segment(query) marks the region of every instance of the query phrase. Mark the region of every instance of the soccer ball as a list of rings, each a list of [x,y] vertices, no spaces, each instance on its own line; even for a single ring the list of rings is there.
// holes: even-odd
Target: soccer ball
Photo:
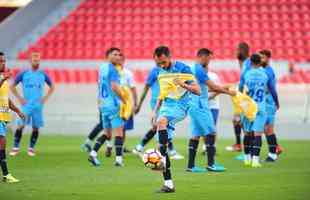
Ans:
[[[143,161],[145,166],[152,169],[157,169],[161,168],[162,164],[162,156],[160,152],[156,149],[149,149],[145,151],[142,158]]]

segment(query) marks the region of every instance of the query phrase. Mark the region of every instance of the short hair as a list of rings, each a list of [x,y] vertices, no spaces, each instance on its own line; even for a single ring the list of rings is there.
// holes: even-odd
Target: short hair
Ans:
[[[267,56],[269,58],[271,58],[271,51],[266,49],[262,49],[264,50],[259,51],[259,55],[260,54]]]
[[[253,64],[258,65],[261,63],[261,58],[259,54],[255,53],[251,55],[250,60]]]
[[[210,50],[206,48],[202,48],[198,50],[197,55],[198,57],[202,56],[206,56],[213,55],[213,52]]]
[[[0,52],[0,56],[4,56],[6,55],[2,52]]]
[[[170,49],[166,46],[161,46],[157,47],[154,51],[154,56],[160,57],[160,56],[164,55],[168,57],[171,55]]]
[[[247,52],[251,51],[250,50],[250,48],[248,44],[249,43],[244,42],[240,42],[238,45],[238,48],[242,49]]]
[[[116,47],[112,47],[110,48],[106,51],[105,56],[107,57],[114,51],[120,51],[118,52],[122,51],[118,48]]]

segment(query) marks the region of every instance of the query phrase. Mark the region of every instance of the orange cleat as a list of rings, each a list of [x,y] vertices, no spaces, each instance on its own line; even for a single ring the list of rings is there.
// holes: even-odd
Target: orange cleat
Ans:
[[[225,149],[228,151],[235,152],[241,152],[242,151],[242,147],[241,144],[235,144],[231,146],[227,146]]]

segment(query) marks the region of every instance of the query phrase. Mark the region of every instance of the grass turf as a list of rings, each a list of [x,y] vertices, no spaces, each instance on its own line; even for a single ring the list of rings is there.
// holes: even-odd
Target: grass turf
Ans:
[[[186,160],[172,161],[173,175],[176,187],[176,194],[155,194],[154,191],[162,185],[162,176],[157,172],[153,172],[143,166],[142,161],[132,154],[125,154],[125,167],[117,168],[113,166],[114,157],[105,159],[101,150],[100,157],[103,165],[96,168],[87,163],[87,154],[80,151],[80,145],[84,139],[80,136],[73,137],[59,136],[41,136],[37,149],[38,155],[33,158],[26,156],[26,144],[30,136],[26,135],[23,141],[24,145],[20,154],[16,158],[8,157],[9,168],[13,175],[20,179],[21,183],[13,184],[0,183],[0,200],[17,200],[68,199],[72,200],[89,199],[94,200],[101,199],[139,199],[143,200],[154,199],[191,199],[195,200],[204,199],[236,199],[240,200],[270,199],[308,199],[310,195],[309,185],[310,181],[310,141],[281,141],[285,151],[277,163],[269,164],[263,164],[263,168],[255,169],[244,167],[241,162],[233,159],[236,153],[226,152],[223,147],[229,144],[229,141],[220,140],[217,146],[218,150],[217,161],[224,165],[228,168],[227,172],[219,173],[194,174],[185,172]],[[175,145],[182,154],[187,155],[187,141],[183,139],[175,139]],[[128,138],[127,147],[134,147],[138,140],[137,138]],[[203,166],[205,158],[199,153],[197,159],[197,165]],[[263,145],[262,159],[266,154],[266,144]],[[147,147],[154,147],[154,142]],[[13,141],[10,136],[8,141]]]

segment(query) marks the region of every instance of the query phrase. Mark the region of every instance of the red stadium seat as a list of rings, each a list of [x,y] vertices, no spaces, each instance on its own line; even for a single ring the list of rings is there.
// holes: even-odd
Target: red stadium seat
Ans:
[[[234,57],[235,44],[242,40],[249,42],[253,49],[270,47],[274,53],[273,58],[277,59],[284,58],[293,60],[308,61],[310,57],[303,48],[309,40],[304,33],[309,32],[310,26],[310,10],[308,1],[294,1],[293,5],[290,1],[264,0],[260,1],[250,0],[232,0],[221,2],[216,2],[192,0],[150,1],[133,0],[129,1],[114,1],[110,0],[104,1],[86,0],[57,25],[53,27],[34,44],[34,48],[42,47],[44,52],[44,58],[51,59],[97,59],[101,56],[99,52],[112,45],[126,46],[127,52],[127,58],[150,58],[151,54],[146,52],[151,52],[154,45],[162,42],[169,43],[172,49],[187,48],[196,48],[201,44],[211,45],[207,47],[222,53],[218,58],[223,59],[230,59]],[[181,58],[194,58],[196,54],[190,54],[191,50],[178,50],[177,55]],[[19,58],[25,59],[32,47],[28,47],[28,50],[19,52]],[[294,54],[282,50],[289,49],[295,46],[302,50]],[[103,44],[99,50],[97,43]],[[69,54],[67,49],[74,49]]]

